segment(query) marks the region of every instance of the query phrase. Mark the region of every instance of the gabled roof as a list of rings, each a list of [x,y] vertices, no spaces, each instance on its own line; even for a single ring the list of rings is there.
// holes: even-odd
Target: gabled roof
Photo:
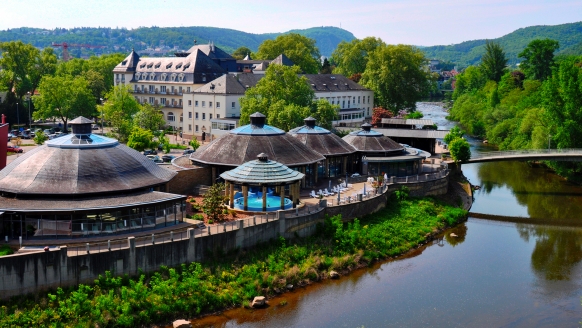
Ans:
[[[303,74],[308,79],[310,84],[315,92],[327,92],[348,91],[352,90],[359,91],[371,91],[364,87],[344,76],[339,74]]]
[[[293,66],[294,64],[285,54],[281,54],[273,60],[271,62],[272,64],[276,64],[288,66]]]
[[[235,60],[232,56],[221,49],[215,46],[214,43],[210,43],[206,45],[195,45],[190,48],[187,52],[191,54],[197,52],[195,51],[200,51],[202,52],[207,56],[212,59],[228,59]]]
[[[115,67],[113,71],[116,72],[135,72],[136,70],[137,65],[140,59],[140,56],[132,49],[131,53],[120,63]]]
[[[262,78],[262,75],[246,74],[233,75],[231,74],[226,74],[218,78],[195,90],[194,89],[194,93],[227,94],[244,94],[247,88],[254,87],[260,78]]]

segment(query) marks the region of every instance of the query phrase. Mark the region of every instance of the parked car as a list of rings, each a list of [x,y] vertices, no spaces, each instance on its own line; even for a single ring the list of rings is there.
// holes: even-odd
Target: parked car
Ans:
[[[194,229],[204,229],[206,227],[204,223],[205,222],[198,222],[200,223],[195,223],[194,225]]]
[[[14,138],[18,137],[17,136],[11,133],[8,133],[8,139]]]
[[[159,156],[155,155],[146,155],[147,157],[156,163],[163,163],[163,161]]]
[[[28,129],[21,132],[21,137],[24,139],[30,139],[32,138],[31,131]]]
[[[170,155],[163,155],[162,158],[163,162],[171,162],[175,157],[176,156]]]
[[[92,126],[92,130],[99,130],[99,126],[97,124],[93,124]]]
[[[148,155],[157,155],[157,151],[152,149],[148,150],[144,150],[143,154],[147,156]]]
[[[187,155],[195,152],[195,150],[193,149],[187,149],[183,151],[183,155]]]
[[[19,153],[23,153],[23,149],[17,146],[7,146],[7,152]]]

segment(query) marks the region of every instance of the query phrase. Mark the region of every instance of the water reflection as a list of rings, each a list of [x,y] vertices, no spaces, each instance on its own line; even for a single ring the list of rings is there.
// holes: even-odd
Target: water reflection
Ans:
[[[454,228],[448,230],[444,237],[448,244],[454,247],[464,242],[466,237],[468,228],[466,224],[463,223]]]
[[[496,163],[485,163],[478,166],[478,179],[482,188],[476,194],[477,202],[487,202],[489,198],[494,198],[499,190],[504,187],[510,190],[513,197],[518,204],[527,207],[527,217],[547,220],[548,224],[569,222],[575,225],[582,225],[580,217],[582,210],[582,188],[568,182],[544,168],[540,167],[530,167],[527,163],[519,162],[498,162]],[[511,199],[506,199],[504,208],[510,208],[512,204]],[[491,194],[487,198],[484,194]]]

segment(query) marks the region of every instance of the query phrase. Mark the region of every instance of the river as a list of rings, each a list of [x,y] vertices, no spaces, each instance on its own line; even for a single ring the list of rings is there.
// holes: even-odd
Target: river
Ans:
[[[417,327],[421,326],[458,327],[577,327],[582,319],[581,297],[582,293],[582,223],[582,188],[567,182],[545,169],[518,162],[493,163],[462,165],[462,171],[471,183],[483,187],[474,194],[475,202],[470,212],[510,217],[507,221],[480,219],[470,216],[467,222],[447,232],[443,238],[405,258],[386,262],[353,273],[336,281],[329,281],[293,291],[270,301],[270,307],[261,310],[237,309],[192,321],[195,327]],[[443,128],[450,128],[453,124],[445,119],[446,114],[439,105],[419,104],[419,109]],[[473,153],[488,149],[475,140],[471,140]],[[451,239],[449,232],[454,232],[460,237]]]

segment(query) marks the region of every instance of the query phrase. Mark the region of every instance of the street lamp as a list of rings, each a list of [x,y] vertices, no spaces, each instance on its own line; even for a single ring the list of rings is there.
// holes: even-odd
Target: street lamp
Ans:
[[[17,109],[17,124],[20,125],[19,120],[19,109],[18,105],[19,105],[17,101],[16,105]]]
[[[548,137],[548,150],[550,150],[551,146],[551,134],[549,134]]]
[[[101,107],[102,105],[101,110],[101,125],[102,135],[104,135],[103,120],[103,100],[105,99],[101,98],[100,97]]]
[[[31,116],[30,107],[31,97],[31,93],[29,92],[27,92],[28,107],[29,119],[29,129],[31,126]]]

